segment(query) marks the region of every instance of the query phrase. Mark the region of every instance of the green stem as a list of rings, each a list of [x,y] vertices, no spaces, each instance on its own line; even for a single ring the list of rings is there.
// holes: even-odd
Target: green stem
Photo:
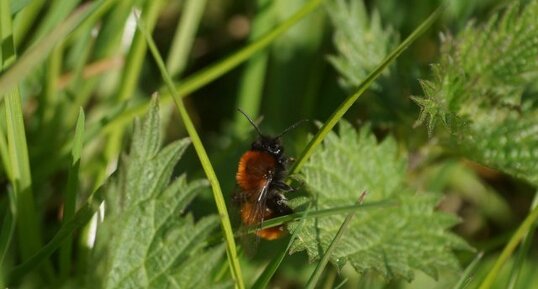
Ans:
[[[363,210],[367,210],[379,208],[388,207],[398,206],[400,204],[395,201],[389,201],[386,200],[382,201],[376,201],[365,204],[359,204],[347,206],[331,208],[322,210],[309,212],[309,215],[304,215],[303,211],[284,216],[266,220],[260,225],[255,225],[250,227],[245,230],[249,233],[253,233],[259,230],[274,227],[290,222],[300,221],[304,218],[321,218],[338,214],[353,212],[359,209]]]
[[[351,211],[346,217],[332,241],[318,264],[317,265],[306,286],[304,286],[308,289],[314,289],[318,282],[325,268],[333,254],[332,254],[336,247],[336,245],[344,233],[347,229],[356,211]],[[361,205],[367,192],[363,192],[357,201],[357,205]]]
[[[241,109],[246,113],[252,117],[256,117],[260,108],[264,87],[265,76],[269,55],[268,51],[262,51],[257,54],[252,56],[248,61],[245,66],[240,84],[238,97],[236,107]],[[274,1],[268,0],[257,0],[258,12],[253,22],[252,32],[249,40],[252,42],[269,31],[272,26],[274,21],[273,4]],[[252,127],[245,121],[241,114],[235,114],[234,125],[234,129],[237,134],[241,135],[246,132]]]
[[[16,223],[16,203],[17,205],[16,199],[16,195],[10,189],[8,198],[9,200],[8,208],[6,210],[6,214],[3,220],[0,236],[0,268],[4,268],[4,259],[10,246],[14,234]]]
[[[27,260],[27,261],[16,267],[9,273],[9,284],[16,284],[27,274],[38,266],[43,261],[51,255],[55,250],[59,248],[68,237],[76,230],[87,224],[99,208],[100,204],[103,200],[103,196],[102,187],[89,197],[87,202],[77,211],[74,217],[64,222],[58,231],[50,241]]]
[[[219,182],[204,147],[198,134],[181,99],[176,90],[171,77],[167,71],[164,63],[153,40],[149,34],[145,29],[142,22],[138,21],[139,30],[143,33],[154,58],[158,66],[162,76],[172,96],[187,131],[191,139],[196,152],[206,175],[211,185],[214,197],[217,207],[225,239],[228,259],[234,281],[237,288],[241,289],[245,288],[243,281],[232,228],[224,199]]]
[[[186,0],[176,31],[173,42],[171,46],[169,56],[167,60],[167,68],[171,76],[175,77],[179,75],[184,71],[191,48],[194,41],[205,6],[207,0]]]
[[[279,36],[285,32],[292,26],[317,8],[321,5],[322,0],[311,0],[295,14],[258,40],[235,53],[223,60],[196,73],[182,81],[176,86],[176,90],[179,97],[184,97],[204,86],[226,73],[265,48],[275,40]],[[116,127],[119,127],[131,122],[133,118],[144,114],[147,110],[149,106],[149,101],[127,110],[111,118],[107,117],[87,129],[94,132],[91,135],[88,133],[87,139],[93,139],[110,131]],[[172,100],[171,95],[163,92],[160,96],[160,104],[169,104]],[[62,149],[63,152],[67,153],[71,144]],[[0,78],[0,85],[2,81]]]
[[[15,46],[19,47],[23,41],[28,35],[27,34],[30,29],[34,23],[35,19],[37,18],[43,7],[46,2],[45,0],[33,0],[29,5],[25,7],[15,16],[14,23]]]
[[[134,36],[124,67],[119,90],[117,94],[116,101],[122,104],[132,97],[138,85],[138,81],[147,49],[146,41],[138,30]],[[104,163],[105,168],[100,169],[96,182],[96,186],[100,186],[106,178],[110,170],[106,169],[111,162],[115,162],[121,149],[124,132],[125,127],[116,127],[110,134],[104,149],[105,160]],[[148,23],[148,29],[152,30],[157,20],[159,12],[163,2],[162,0],[151,0],[146,2],[142,10],[142,16],[145,23]]]
[[[421,35],[428,29],[439,16],[441,13],[441,7],[439,7],[394,50],[376,67],[359,86],[356,92],[348,97],[346,99],[330,117],[309,143],[300,156],[296,161],[290,171],[290,175],[298,172],[326,136],[333,128],[336,124],[350,108],[355,102],[370,86],[377,77],[405,50]]]
[[[298,236],[304,226],[311,207],[310,206],[301,213],[301,222],[294,230],[288,243],[286,247],[282,249],[277,251],[277,254],[268,265],[262,273],[258,278],[255,283],[252,287],[252,289],[262,289],[267,287],[272,277],[282,262],[285,257]]]
[[[83,109],[80,108],[79,113],[79,117],[76,125],[74,143],[72,150],[72,160],[68,175],[67,187],[64,196],[63,218],[64,222],[67,220],[71,220],[75,214],[76,210],[76,206],[77,194],[79,186],[79,177],[80,161],[83,141],[85,117]],[[60,275],[62,279],[66,279],[68,276],[71,269],[72,238],[70,235],[65,241],[60,251]]]
[[[489,272],[486,277],[480,285],[479,289],[490,289],[504,264],[512,254],[516,247],[524,236],[524,235],[528,233],[531,228],[538,218],[538,207],[535,207],[520,226],[511,238],[510,240],[503,250],[501,254],[495,263],[493,267]]]
[[[528,253],[532,245],[534,238],[533,238],[535,230],[535,225],[525,235],[523,241],[522,246],[520,246],[516,259],[514,262],[512,270],[510,274],[510,280],[507,289],[513,289],[517,288],[517,285],[521,271],[525,262]],[[536,192],[531,206],[531,210],[538,207],[538,192]]]
[[[96,14],[105,11],[115,0],[101,1],[85,4],[72,13],[65,21],[61,23],[50,33],[29,48],[16,62],[11,65],[7,71],[0,76],[0,101],[4,95],[15,88],[21,80],[28,76],[37,65],[41,64],[55,46],[62,41],[85,20]],[[6,38],[4,36],[4,44]]]
[[[39,218],[36,212],[35,202],[32,190],[32,181],[30,171],[30,167],[26,137],[22,109],[22,102],[19,90],[16,82],[11,89],[0,93],[5,95],[5,111],[7,134],[7,139],[9,158],[9,171],[11,176],[10,180],[16,195],[17,227],[19,247],[23,260],[27,259],[41,247],[41,232],[39,224]],[[0,39],[2,39],[1,64],[1,71],[5,71],[9,66],[15,62],[16,56],[12,31],[12,21],[10,13],[8,0],[0,0]]]
[[[473,260],[467,267],[460,278],[458,282],[455,286],[454,289],[464,289],[466,285],[467,286],[472,274],[474,273],[479,263],[483,256],[483,252],[479,252]]]

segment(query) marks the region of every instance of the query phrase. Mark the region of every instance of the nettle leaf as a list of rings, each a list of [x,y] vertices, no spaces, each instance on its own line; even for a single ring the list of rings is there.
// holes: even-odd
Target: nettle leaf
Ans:
[[[118,175],[112,179],[106,190],[106,210],[105,219],[99,228],[96,243],[94,266],[95,277],[100,283],[102,288],[226,288],[233,286],[231,282],[216,284],[212,282],[211,275],[222,259],[224,252],[224,246],[208,247],[207,242],[208,237],[217,227],[219,223],[217,216],[204,217],[195,223],[191,215],[185,212],[187,207],[194,197],[209,186],[206,180],[187,181],[184,175],[170,182],[174,167],[190,142],[185,139],[174,142],[160,150],[159,119],[157,100],[153,99],[150,111],[143,122],[136,122],[130,154],[122,159]]]
[[[375,67],[380,64],[397,42],[397,38],[391,28],[383,29],[378,11],[373,11],[371,17],[369,17],[362,1],[353,0],[349,1],[343,0],[333,0],[327,2],[326,7],[335,29],[334,37],[333,41],[338,51],[337,55],[329,56],[329,60],[342,76],[341,81],[343,85],[349,88],[357,87]]]
[[[340,267],[349,262],[359,273],[372,271],[380,273],[386,278],[400,277],[411,281],[416,268],[436,278],[440,269],[459,270],[459,264],[452,252],[453,249],[471,249],[464,241],[447,230],[459,221],[455,216],[434,210],[440,198],[434,194],[413,192],[405,183],[406,161],[398,157],[398,149],[394,140],[390,137],[378,144],[374,135],[366,128],[357,131],[345,122],[340,122],[339,136],[331,132],[324,141],[323,147],[307,162],[302,171],[308,189],[314,197],[316,209],[324,209],[338,206],[354,204],[361,193],[367,191],[365,203],[382,200],[398,200],[398,205],[365,211],[358,210],[347,231],[341,238],[331,259],[333,263]],[[292,248],[292,252],[306,250],[311,259],[317,259],[325,252],[344,219],[345,215],[335,215],[330,217],[307,220]]]
[[[432,66],[433,80],[421,81],[425,97],[412,97],[422,109],[417,123],[426,122],[431,135],[435,126],[439,122],[449,129],[450,135],[440,135],[443,141],[453,151],[458,152],[468,158],[538,185],[538,153],[534,149],[538,141],[536,124],[538,123],[538,101],[534,85],[538,80],[538,1],[534,0],[522,8],[517,0],[502,13],[493,15],[485,25],[481,27],[470,25],[455,38],[448,36],[443,37],[440,62]]]
[[[500,124],[521,105],[522,95],[526,87],[538,80],[538,1],[534,0],[524,7],[520,7],[517,1],[508,8],[502,16],[498,14],[492,16],[486,24],[479,28],[472,25],[467,26],[456,38],[446,35],[442,37],[440,62],[432,66],[433,81],[422,81],[423,90],[425,94],[424,98],[414,97],[422,109],[420,120],[433,119],[445,119],[447,115],[452,115],[467,124],[476,123]],[[453,133],[458,133],[462,128],[457,120],[450,123],[443,121]],[[429,120],[429,126],[435,124],[435,120]]]
[[[538,115],[521,118],[514,118],[504,121],[502,125],[496,126],[484,126],[470,134],[461,142],[454,144],[454,146],[460,147],[463,153],[476,161],[488,166],[505,172],[513,176],[524,179],[530,183],[538,187]]]

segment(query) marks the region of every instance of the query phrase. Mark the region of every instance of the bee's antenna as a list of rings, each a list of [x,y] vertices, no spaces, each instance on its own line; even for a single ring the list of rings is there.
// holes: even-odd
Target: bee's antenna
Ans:
[[[239,108],[237,108],[238,111],[243,114],[256,130],[260,137],[261,136],[263,135],[259,129],[250,117],[243,111]]]
[[[301,124],[305,122],[310,122],[310,120],[306,119],[304,119],[297,122],[284,130],[282,133],[275,137],[276,138],[274,139],[279,138],[287,133],[291,130],[295,128]]]

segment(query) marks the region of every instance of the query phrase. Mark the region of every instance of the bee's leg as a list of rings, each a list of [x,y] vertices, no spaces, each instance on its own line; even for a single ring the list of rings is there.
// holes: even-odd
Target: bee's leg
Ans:
[[[278,182],[274,182],[272,185],[272,187],[282,193],[291,192],[296,191],[297,189],[285,183],[285,182],[280,181]]]
[[[286,197],[285,196],[279,193],[273,193],[267,201],[267,206],[274,212],[275,212],[276,216],[281,216],[288,215],[293,213],[293,210],[288,206]]]
[[[295,190],[297,190],[303,187],[304,185],[304,179],[301,178],[297,175],[292,175],[288,176],[288,178],[298,183],[299,184],[298,187],[295,188]]]

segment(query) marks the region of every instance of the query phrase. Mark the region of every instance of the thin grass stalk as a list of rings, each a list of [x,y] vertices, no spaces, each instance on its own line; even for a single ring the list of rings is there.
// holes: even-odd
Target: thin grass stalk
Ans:
[[[305,287],[308,289],[314,289],[318,282],[321,276],[331,257],[333,257],[332,253],[336,248],[337,243],[343,235],[343,234],[347,229],[351,221],[355,214],[355,211],[353,211],[348,214],[344,220],[335,236],[329,245],[323,256],[320,261],[317,265],[313,273],[310,278]],[[357,202],[357,205],[361,205],[367,192],[362,192]]]
[[[33,0],[30,4],[23,8],[15,17],[13,24],[14,28],[13,28],[15,39],[15,47],[19,48],[23,41],[26,39],[28,32],[34,23],[35,20],[41,11],[43,7],[46,2],[45,0]]]
[[[107,9],[115,0],[106,1],[102,0],[96,2],[85,4],[75,10],[65,21],[61,23],[47,35],[39,41],[35,43],[15,62],[10,66],[8,70],[0,76],[0,99],[1,101],[5,94],[15,88],[17,84],[30,74],[49,54],[52,49],[60,42],[64,41],[66,37],[84,22],[96,14],[101,13]]]
[[[10,271],[8,275],[9,279],[8,285],[17,283],[30,272],[38,266],[58,249],[69,236],[76,230],[87,224],[98,210],[100,205],[104,198],[103,195],[102,187],[95,192],[95,193],[91,195],[85,203],[76,213],[74,217],[64,222],[58,231],[50,241],[38,251],[34,254],[25,262],[17,266]]]
[[[20,252],[23,260],[27,259],[41,247],[41,232],[39,224],[39,218],[36,212],[35,201],[32,191],[32,181],[30,171],[30,167],[22,109],[22,102],[20,93],[16,83],[13,88],[3,93],[0,97],[6,95],[4,99],[7,135],[9,161],[10,181],[17,199],[16,210],[18,212],[17,221],[17,232]],[[1,50],[1,71],[6,71],[6,69],[16,61],[16,54],[12,30],[12,21],[9,7],[10,1],[6,0],[0,0],[0,39],[3,39]]]
[[[196,73],[182,81],[176,86],[176,90],[179,97],[183,97],[197,90],[211,82],[237,66],[265,48],[270,44],[278,37],[303,18],[311,13],[319,7],[323,0],[311,0],[306,4],[296,13],[276,27],[271,31],[255,42],[238,51],[230,56]],[[93,139],[109,132],[116,127],[123,126],[131,122],[133,118],[143,115],[147,110],[149,106],[149,101],[128,109],[119,114],[107,117],[92,126],[88,126],[88,134],[87,139]],[[163,92],[160,96],[160,103],[164,105],[171,103],[172,99],[169,92]],[[67,155],[70,145],[65,147],[61,150]]]
[[[16,213],[16,206],[17,202],[16,200],[16,196],[12,190],[9,190],[8,193],[9,204],[4,217],[0,234],[0,268],[4,268],[4,260],[10,247],[13,236],[15,231],[17,214]]]
[[[501,269],[504,264],[513,253],[515,249],[524,236],[524,235],[528,233],[538,218],[538,207],[535,207],[522,223],[517,230],[512,236],[495,263],[492,269],[488,273],[485,278],[480,285],[479,289],[487,289],[491,288],[494,283],[497,276],[498,276]]]
[[[534,235],[536,228],[536,224],[525,234],[522,244],[518,250],[518,254],[514,262],[512,270],[510,274],[510,277],[507,289],[513,289],[518,288],[517,285],[521,271],[525,262],[525,260],[532,245]],[[531,210],[538,207],[538,192],[536,192],[531,206]]]
[[[117,94],[116,101],[120,103],[124,103],[133,96],[138,86],[138,82],[147,50],[147,46],[143,36],[138,30],[134,36],[123,70],[119,90]],[[105,165],[100,171],[96,181],[97,186],[101,185],[112,170],[108,166],[115,167],[114,163],[116,162],[120,151],[125,130],[125,127],[116,127],[109,135],[104,149]],[[163,0],[147,0],[142,10],[141,16],[148,25],[148,29],[152,30],[157,20]]]
[[[382,200],[384,201],[378,201],[370,202],[366,204],[358,204],[346,206],[329,208],[316,211],[312,211],[307,215],[303,216],[303,212],[298,212],[283,216],[274,218],[268,220],[264,220],[263,224],[251,226],[247,228],[246,233],[253,233],[257,230],[261,230],[269,228],[274,227],[287,223],[292,222],[299,221],[304,218],[321,218],[335,215],[340,214],[349,213],[358,210],[374,210],[379,208],[394,207],[400,204],[396,201]]]
[[[43,19],[41,19],[36,33],[33,38],[38,41],[44,36],[49,33],[50,33],[53,28],[71,13],[73,9],[77,6],[80,0],[56,0],[51,2],[47,10],[47,12]]]
[[[248,60],[242,73],[236,107],[241,109],[246,113],[252,117],[257,117],[261,104],[264,88],[267,65],[269,57],[269,52],[265,50],[254,55]],[[257,0],[257,12],[253,21],[252,30],[249,39],[251,43],[258,39],[269,31],[272,27],[275,19],[274,14],[274,1],[268,0]],[[236,114],[233,123],[235,132],[239,135],[246,133],[251,127],[247,124],[241,114]]]
[[[84,112],[82,108],[80,108],[79,117],[76,126],[74,140],[74,144],[72,150],[72,157],[71,166],[68,172],[68,179],[66,189],[64,195],[63,218],[64,222],[72,219],[76,212],[76,207],[77,195],[79,187],[79,174],[84,132],[85,118]],[[71,269],[72,249],[73,247],[72,234],[64,241],[60,251],[60,277],[65,280],[68,276]]]
[[[205,8],[207,0],[187,0],[184,4],[180,19],[177,26],[166,64],[168,71],[172,77],[176,77],[182,74],[186,66],[189,55]]]
[[[309,205],[301,214],[301,222],[294,230],[292,234],[288,243],[284,249],[277,252],[279,252],[271,261],[267,266],[262,273],[258,278],[255,283],[252,287],[252,289],[260,289],[267,288],[268,284],[285,257],[288,253],[291,247],[297,238],[299,233],[303,228],[306,221],[307,217],[310,212],[311,206]]]
[[[376,67],[359,86],[356,92],[348,97],[346,99],[335,111],[329,118],[308,144],[290,170],[290,175],[298,172],[326,136],[333,128],[336,124],[350,108],[355,102],[370,86],[376,78],[380,76],[383,71],[404,51],[421,35],[429,28],[440,15],[443,7],[439,7],[395,49]]]
[[[481,260],[483,256],[483,252],[479,252],[475,257],[473,260],[467,267],[458,281],[454,287],[454,289],[463,289],[468,285],[472,278],[472,276],[475,272],[477,268],[479,263]]]
[[[228,213],[219,182],[204,147],[198,134],[180,97],[177,92],[171,77],[168,73],[165,65],[151,36],[145,29],[142,21],[137,21],[139,29],[143,33],[145,37],[151,52],[157,64],[168,89],[169,89],[174,101],[200,161],[204,171],[211,185],[214,197],[218,211],[226,243],[226,249],[231,272],[237,288],[241,289],[245,288],[243,281],[241,270],[237,253],[237,250]]]

